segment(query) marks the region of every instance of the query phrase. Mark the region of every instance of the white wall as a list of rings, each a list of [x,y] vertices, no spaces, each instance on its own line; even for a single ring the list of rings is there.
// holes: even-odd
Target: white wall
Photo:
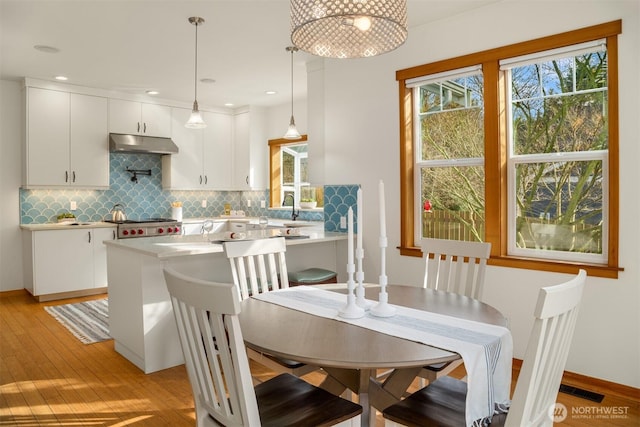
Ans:
[[[640,388],[640,294],[638,204],[639,161],[638,144],[640,108],[639,61],[638,54],[640,23],[638,2],[610,0],[592,1],[541,1],[509,0],[449,19],[410,29],[408,41],[396,51],[374,58],[346,60],[325,60],[324,102],[325,106],[325,184],[363,184],[366,216],[364,224],[365,270],[367,280],[376,281],[380,270],[377,243],[378,218],[376,185],[379,179],[384,179],[387,196],[387,231],[389,239],[387,254],[387,271],[389,282],[419,284],[423,273],[422,260],[410,257],[401,257],[395,248],[399,243],[399,159],[398,86],[394,76],[396,70],[619,19],[623,19],[623,33],[619,38],[620,67],[620,225],[620,265],[626,269],[617,280],[588,277],[578,325],[567,366],[570,371]],[[522,359],[532,323],[532,315],[539,287],[566,281],[568,275],[504,268],[491,267],[488,271],[485,300],[499,309],[509,318],[514,338],[514,356]]]
[[[22,249],[19,225],[19,187],[21,183],[21,166],[22,116],[23,104],[20,83],[1,80],[0,85],[0,291],[14,290],[23,288],[22,273]]]

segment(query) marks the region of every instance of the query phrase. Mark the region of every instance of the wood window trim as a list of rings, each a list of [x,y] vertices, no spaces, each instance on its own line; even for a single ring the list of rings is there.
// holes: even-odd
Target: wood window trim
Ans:
[[[281,206],[282,201],[280,197],[281,187],[280,181],[281,169],[281,161],[280,150],[283,145],[292,145],[307,141],[307,135],[305,134],[298,139],[293,140],[282,138],[272,139],[268,141],[269,149],[269,170],[270,182],[269,207],[277,207]]]
[[[606,23],[479,52],[396,71],[399,90],[400,191],[400,210],[401,230],[399,251],[402,256],[422,257],[422,252],[415,242],[414,169],[415,163],[413,137],[413,91],[406,87],[405,80],[475,65],[482,64],[485,84],[485,110],[496,114],[485,114],[485,175],[486,229],[485,240],[492,243],[489,265],[567,273],[576,273],[582,267],[589,275],[608,278],[618,278],[618,271],[624,271],[618,265],[619,221],[619,160],[618,79],[618,48],[617,37],[622,31],[622,20],[617,20]],[[609,202],[608,206],[609,224],[607,265],[598,265],[507,256],[507,230],[501,224],[507,224],[507,144],[505,112],[499,100],[504,98],[504,74],[499,72],[499,60],[572,45],[602,38],[607,40],[609,76],[608,88],[609,116],[609,154],[608,158],[609,176]]]

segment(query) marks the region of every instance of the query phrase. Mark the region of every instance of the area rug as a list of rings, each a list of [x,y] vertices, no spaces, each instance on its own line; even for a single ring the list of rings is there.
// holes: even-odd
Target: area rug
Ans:
[[[43,308],[83,343],[89,344],[111,339],[109,335],[108,316],[108,299],[103,299],[95,300],[79,303],[52,306],[46,306]]]

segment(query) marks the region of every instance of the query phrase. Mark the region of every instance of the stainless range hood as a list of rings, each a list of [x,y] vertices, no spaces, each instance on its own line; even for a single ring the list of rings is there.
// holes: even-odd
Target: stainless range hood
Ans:
[[[111,152],[147,153],[166,154],[177,154],[179,150],[176,144],[169,138],[145,136],[122,134],[109,133],[109,147]]]

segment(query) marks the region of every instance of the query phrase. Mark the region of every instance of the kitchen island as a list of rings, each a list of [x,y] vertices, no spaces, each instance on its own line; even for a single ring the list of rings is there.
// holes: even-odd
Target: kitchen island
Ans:
[[[110,333],[114,340],[114,349],[146,373],[154,372],[184,363],[182,352],[172,310],[170,299],[163,276],[163,267],[169,266],[185,274],[205,280],[232,283],[230,264],[224,253],[221,240],[227,235],[221,233],[209,235],[169,236],[107,241],[107,264],[109,296],[109,319]],[[287,265],[289,272],[313,266],[337,271],[341,280],[345,281],[346,269],[346,234],[327,232],[312,227],[300,229],[302,237],[287,239]],[[246,239],[268,238],[281,234],[281,229],[246,231]]]

